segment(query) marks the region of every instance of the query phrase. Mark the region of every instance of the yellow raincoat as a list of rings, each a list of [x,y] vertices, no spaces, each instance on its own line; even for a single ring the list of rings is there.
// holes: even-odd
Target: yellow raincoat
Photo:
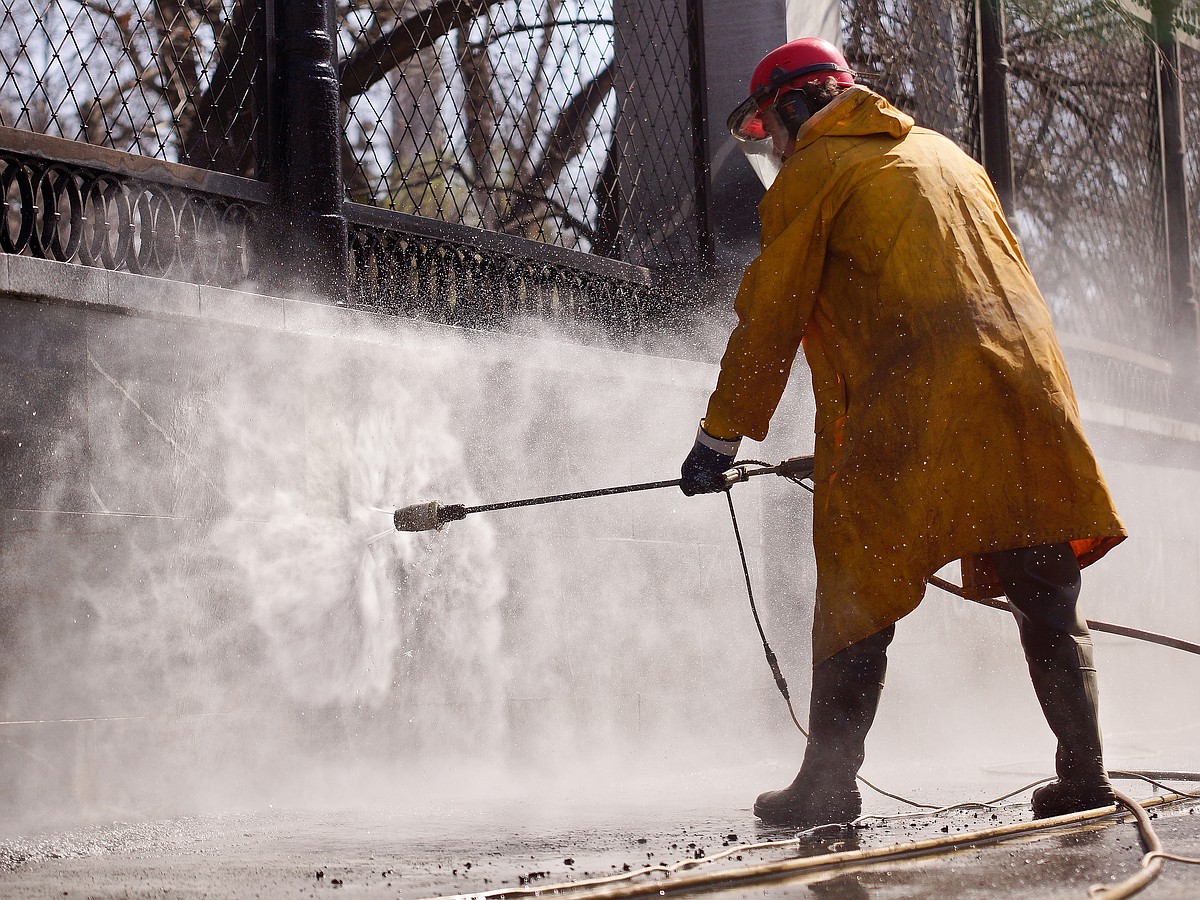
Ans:
[[[1048,313],[984,170],[947,138],[923,128],[869,89],[856,85],[803,125],[795,149],[761,203],[762,251],[745,273],[735,304],[739,322],[731,335],[703,425],[715,437],[764,439],[801,343],[810,366],[816,403],[814,534],[818,579],[813,639],[814,664],[893,623],[919,605],[927,578],[949,561],[963,559],[964,584],[979,596],[998,596],[1000,590],[984,553],[1070,540],[1083,566],[1097,559],[1126,535],[1082,430],[1077,405]]]

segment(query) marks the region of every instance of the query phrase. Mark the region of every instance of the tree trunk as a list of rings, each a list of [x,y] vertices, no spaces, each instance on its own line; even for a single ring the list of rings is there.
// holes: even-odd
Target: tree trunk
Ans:
[[[479,217],[479,227],[494,231],[499,221],[496,193],[499,188],[499,170],[496,109],[492,88],[493,74],[486,40],[476,43],[470,41],[465,29],[459,31],[459,69],[464,85],[464,116],[466,120],[467,152],[471,162],[471,192],[472,204]],[[485,19],[483,26],[485,32],[491,28],[490,20]]]

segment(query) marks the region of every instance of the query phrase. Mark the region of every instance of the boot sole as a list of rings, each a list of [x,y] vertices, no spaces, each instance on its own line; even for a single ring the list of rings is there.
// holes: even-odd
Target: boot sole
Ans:
[[[849,810],[843,813],[815,817],[807,811],[764,807],[756,803],[753,809],[754,815],[759,818],[764,825],[793,827],[806,829],[826,825],[837,825],[849,828],[852,822],[861,813]]]

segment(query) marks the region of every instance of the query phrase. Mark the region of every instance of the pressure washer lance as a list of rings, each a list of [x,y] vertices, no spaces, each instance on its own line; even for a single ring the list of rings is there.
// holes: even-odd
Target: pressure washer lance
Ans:
[[[442,529],[446,523],[460,520],[471,514],[568,501],[603,496],[676,487],[682,483],[680,479],[660,481],[611,487],[474,506],[457,504],[443,505],[436,501],[425,502],[396,509],[393,515],[395,530],[405,532],[419,532]],[[779,475],[795,482],[811,477],[813,470],[813,456],[801,456],[785,460],[773,466],[745,460],[725,472],[722,477],[725,489],[759,475]]]

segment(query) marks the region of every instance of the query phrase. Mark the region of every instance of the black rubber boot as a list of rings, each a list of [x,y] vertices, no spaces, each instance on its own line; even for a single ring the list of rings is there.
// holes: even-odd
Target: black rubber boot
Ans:
[[[765,824],[809,828],[830,823],[849,823],[861,814],[861,798],[855,778],[863,762],[865,740],[876,713],[886,672],[886,650],[894,635],[894,625],[841,651],[815,667],[812,684],[808,743],[801,769],[791,785],[786,788],[761,794],[755,802],[754,812]]]
[[[1111,805],[1116,802],[1103,762],[1093,644],[1084,620],[1076,605],[1081,583],[1077,561],[1068,543],[1000,552],[993,555],[999,577],[1013,606],[1033,686],[1046,719],[1058,742],[1056,765],[1058,780],[1034,791],[1032,805],[1035,818],[1045,818]]]

